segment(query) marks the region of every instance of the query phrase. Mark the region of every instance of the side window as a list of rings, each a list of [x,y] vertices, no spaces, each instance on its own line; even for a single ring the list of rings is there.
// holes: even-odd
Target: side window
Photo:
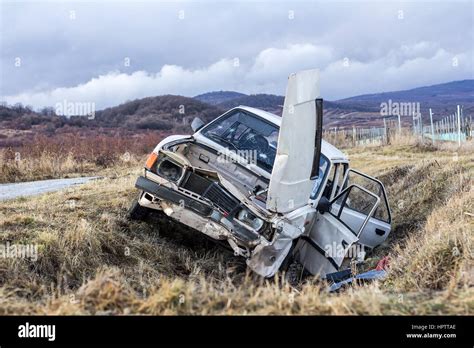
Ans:
[[[349,165],[341,163],[336,163],[332,165],[331,170],[329,174],[329,179],[324,192],[324,196],[329,199],[333,198],[340,192],[342,187],[344,183],[344,175]]]
[[[346,187],[344,184],[344,179],[348,165],[345,163],[341,163],[337,165],[337,172],[335,180],[337,179],[337,181],[335,181],[335,188],[333,197],[334,197]]]
[[[330,170],[328,174],[328,179],[326,184],[324,188],[323,196],[324,196],[329,199],[332,191],[332,184],[334,181],[335,174],[337,165],[333,164],[332,163]]]
[[[328,159],[323,155],[321,153],[318,172],[317,178],[316,176],[314,184],[310,197],[310,199],[316,199],[319,195],[320,192],[323,188],[323,186],[325,182],[330,169],[330,163]]]

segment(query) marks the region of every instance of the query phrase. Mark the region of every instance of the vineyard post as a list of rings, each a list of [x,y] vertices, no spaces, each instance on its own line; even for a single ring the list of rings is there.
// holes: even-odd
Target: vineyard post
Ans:
[[[418,118],[418,129],[422,139],[423,141],[424,137],[423,126],[421,113],[419,113],[417,114]]]
[[[461,144],[461,137],[460,116],[461,112],[460,105],[457,105],[457,119],[458,137],[458,145],[460,148]]]
[[[355,147],[356,143],[356,130],[355,125],[353,125],[352,136],[353,147]]]
[[[433,145],[435,142],[434,128],[433,121],[433,115],[431,107],[429,110],[431,126],[432,143]]]

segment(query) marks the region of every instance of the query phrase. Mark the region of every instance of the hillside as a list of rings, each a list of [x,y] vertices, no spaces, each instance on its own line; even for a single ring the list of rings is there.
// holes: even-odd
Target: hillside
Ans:
[[[352,125],[365,127],[382,124],[382,120],[380,115],[381,103],[389,103],[387,101],[408,103],[409,102],[420,103],[420,110],[423,116],[427,119],[429,107],[434,113],[434,120],[438,120],[443,117],[454,113],[458,104],[463,106],[464,116],[474,113],[474,80],[463,80],[406,90],[362,95],[334,101],[325,100],[324,106],[325,112],[325,127],[329,128],[336,127],[352,127]],[[228,97],[225,101],[214,105],[226,109],[240,105],[255,107],[281,115],[282,107],[284,100],[283,96],[268,94],[244,95],[231,98],[233,92],[226,92]],[[412,121],[409,116],[401,120],[406,125],[410,125]]]
[[[210,121],[220,114],[221,110],[216,107],[206,104],[192,98],[173,95],[155,96],[126,102],[117,106],[104,109],[96,112],[93,118],[86,116],[78,116],[64,117],[56,115],[53,108],[47,108],[39,112],[35,112],[31,108],[20,105],[10,106],[0,106],[0,122],[2,128],[21,129],[25,130],[37,125],[48,125],[54,128],[59,128],[65,125],[81,127],[100,127],[134,129],[149,129],[168,130],[177,126],[189,124],[195,116],[199,116],[205,121]]]
[[[474,80],[462,80],[439,84],[415,88],[407,90],[396,91],[361,95],[339,100],[340,103],[363,102],[371,103],[376,105],[388,99],[400,101],[406,101],[415,99],[429,103],[443,102],[444,103],[453,101],[457,103],[474,103]]]
[[[359,126],[366,127],[381,123],[379,112],[379,108],[369,107],[363,105],[353,104],[345,104],[337,102],[324,100],[324,128],[329,129],[335,127],[346,127]],[[284,96],[268,94],[257,94],[240,97],[215,105],[225,110],[241,105],[259,108],[281,116],[284,102]]]
[[[131,135],[151,131],[159,132],[163,135],[174,133],[187,133],[191,131],[189,126],[193,118],[197,116],[208,122],[230,108],[240,105],[244,105],[259,108],[281,115],[284,97],[270,94],[247,95],[231,91],[208,92],[193,98],[173,95],[150,97],[126,102],[117,106],[97,111],[94,118],[72,116],[68,118],[55,115],[53,108],[46,108],[40,111],[35,111],[22,105],[8,106],[0,105],[0,147],[20,145],[36,134],[51,136],[81,132],[85,137],[88,133],[112,135]],[[419,102],[423,118],[428,121],[428,107],[434,110],[434,121],[455,112],[457,104],[463,105],[463,113],[466,118],[474,113],[474,80],[464,80],[401,91],[362,95],[335,101],[324,101],[324,127],[328,129],[336,127],[341,128],[382,126],[383,122],[380,113],[380,103],[385,102]],[[411,117],[402,117],[402,123],[409,127],[412,123]]]
[[[205,103],[213,105],[224,103],[231,100],[246,96],[245,94],[237,92],[231,91],[216,91],[214,92],[210,92],[198,95],[194,97],[193,98]]]
[[[284,97],[270,94],[258,94],[254,95],[246,95],[223,102],[218,104],[217,106],[223,109],[229,109],[237,106],[242,105],[258,108],[281,115],[281,111],[283,106],[284,101]]]
[[[194,99],[181,96],[171,95],[163,95],[165,96],[149,97],[132,101],[113,107],[102,110],[97,112],[94,122],[98,125],[103,126],[142,129],[156,129],[169,130],[175,128],[189,125],[196,115],[207,122],[221,114],[221,111],[217,108]]]
[[[434,112],[436,119],[444,114],[453,114],[457,104],[463,105],[465,112],[474,112],[474,80],[463,80],[415,88],[407,90],[361,95],[339,100],[337,102],[341,104],[353,107],[360,106],[379,110],[381,103],[391,100],[394,102],[415,102],[420,103],[421,112],[426,114],[431,107]]]
[[[324,128],[328,129],[336,126],[339,127],[365,126],[372,125],[374,121],[379,118],[378,109],[374,111],[374,109],[359,105],[348,105],[336,102],[328,101],[324,101]],[[241,105],[259,108],[281,116],[284,102],[284,96],[268,94],[257,94],[240,97],[215,105],[225,110]]]
[[[187,133],[191,132],[190,124],[196,115],[208,122],[222,113],[220,109],[214,106],[206,104],[194,99],[180,96],[167,95],[134,100],[96,112],[94,119],[86,116],[72,116],[68,118],[56,115],[53,108],[49,108],[37,113],[30,108],[17,105],[10,107],[0,105],[0,147],[11,146],[20,146],[24,143],[30,141],[33,135],[44,135],[50,137],[61,136],[67,134],[81,135],[85,137],[101,135],[113,136],[131,136],[146,133],[151,131],[162,136],[173,133]]]

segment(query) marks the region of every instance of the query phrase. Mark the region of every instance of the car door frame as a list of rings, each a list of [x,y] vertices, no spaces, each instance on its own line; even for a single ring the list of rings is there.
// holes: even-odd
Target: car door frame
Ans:
[[[365,173],[359,171],[352,168],[348,168],[345,173],[344,176],[343,182],[339,190],[338,194],[346,187],[348,178],[350,173],[351,172],[355,173],[375,182],[379,184],[382,190],[384,201],[387,207],[388,217],[388,221],[386,223],[391,224],[392,219],[390,207],[387,197],[385,188],[382,182],[374,177],[371,176]]]
[[[361,232],[359,236],[361,244],[370,249],[372,249],[385,241],[391,231],[391,225],[392,219],[390,207],[389,205],[385,188],[381,181],[367,174],[351,168],[349,168],[345,174],[343,182],[340,191],[350,184],[348,180],[351,172],[373,182],[379,186],[382,195],[376,195],[382,198],[380,203],[386,205],[387,213],[387,221],[374,216],[376,212],[375,210],[369,218],[370,223],[374,227],[367,231],[372,231],[365,234]],[[349,210],[355,215],[364,213],[352,208]],[[365,226],[367,226],[366,222]]]

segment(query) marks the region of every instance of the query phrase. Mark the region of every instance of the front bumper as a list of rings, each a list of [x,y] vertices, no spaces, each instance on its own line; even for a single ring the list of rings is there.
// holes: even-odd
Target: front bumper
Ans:
[[[180,193],[174,190],[159,184],[153,181],[142,176],[139,176],[135,184],[135,187],[151,194],[158,197],[158,198],[166,200],[178,205],[180,205],[197,213],[202,216],[210,216],[213,210],[212,208],[191,198]]]
[[[170,217],[217,240],[226,240],[237,255],[245,256],[247,265],[257,273],[265,277],[273,276],[290,250],[292,240],[301,232],[285,222],[282,229],[271,242],[224,217],[215,215],[216,210],[212,207],[198,201],[175,190],[164,186],[145,177],[141,176],[137,179],[135,187],[150,194],[162,202],[157,204],[167,206],[169,202],[174,205],[169,211],[163,210]]]
[[[232,222],[232,220],[224,216],[217,210],[212,207],[193,198],[187,196],[171,188],[166,187],[145,177],[141,176],[136,181],[135,187],[148,193],[162,201],[179,206],[179,210],[188,210],[198,215],[205,220],[215,222],[228,232],[224,233],[235,237],[238,244],[242,243],[248,247],[252,247],[259,243],[260,235]],[[189,223],[189,220],[186,224],[193,228],[205,233],[202,229],[196,226],[202,224],[196,223]],[[174,214],[171,216],[179,221],[184,222],[182,218],[178,218],[178,215]],[[223,238],[214,238],[218,240]]]

